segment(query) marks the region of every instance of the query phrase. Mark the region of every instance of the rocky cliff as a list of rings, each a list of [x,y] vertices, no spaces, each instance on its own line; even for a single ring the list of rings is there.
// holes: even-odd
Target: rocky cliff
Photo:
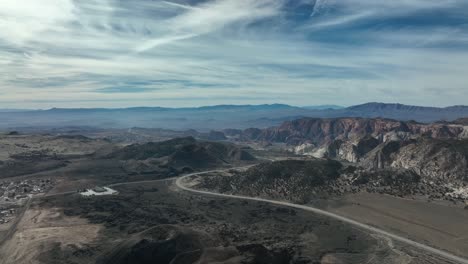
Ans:
[[[286,122],[280,126],[261,130],[243,132],[240,138],[258,141],[286,143],[290,148],[298,154],[311,155],[317,157],[326,157],[359,164],[366,169],[372,170],[379,169],[404,169],[411,170],[419,175],[433,179],[456,180],[467,180],[468,167],[468,128],[465,124],[466,119],[461,119],[451,123],[447,122],[441,122],[428,124],[411,121],[406,122],[389,119],[347,118],[328,119],[305,118]]]
[[[394,168],[411,170],[430,179],[444,180],[445,182],[449,182],[453,180],[468,180],[468,140],[451,140],[429,139],[420,138],[422,139],[407,141],[396,141],[384,143],[380,145],[365,156],[360,164],[366,168],[373,169]]]
[[[277,127],[268,128],[260,131],[256,129],[254,134],[252,129],[244,131],[242,137],[247,139],[274,142],[282,142],[294,145],[299,145],[305,143],[312,143],[317,145],[328,144],[336,140],[356,140],[366,136],[370,135],[382,141],[390,139],[406,139],[412,136],[418,137],[423,136],[434,138],[458,138],[462,136],[466,130],[462,124],[447,124],[437,123],[429,124],[419,123],[412,121],[407,122],[388,119],[377,118],[373,119],[365,118],[337,118],[331,119],[309,118],[297,119],[299,120],[288,121]]]

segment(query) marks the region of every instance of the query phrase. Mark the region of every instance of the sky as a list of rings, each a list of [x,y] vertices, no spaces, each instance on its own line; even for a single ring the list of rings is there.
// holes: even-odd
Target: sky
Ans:
[[[348,106],[368,102],[394,102],[417,105],[438,106],[468,104],[468,1],[463,0],[180,0],[0,0],[0,108],[103,107],[160,106],[175,107],[227,104],[249,104],[282,103],[301,106],[332,104]]]

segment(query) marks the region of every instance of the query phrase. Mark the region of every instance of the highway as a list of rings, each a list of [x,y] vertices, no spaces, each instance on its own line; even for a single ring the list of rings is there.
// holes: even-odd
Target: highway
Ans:
[[[448,260],[463,264],[468,264],[468,259],[463,258],[442,250],[434,248],[395,234],[389,232],[351,219],[337,214],[320,209],[311,206],[295,204],[287,202],[247,196],[225,194],[207,191],[193,189],[184,185],[183,181],[190,177],[209,173],[226,171],[232,169],[244,169],[253,165],[241,167],[192,173],[181,177],[175,177],[163,179],[120,183],[108,185],[110,187],[128,185],[166,181],[171,181],[175,180],[175,185],[180,189],[188,192],[205,195],[234,199],[248,200],[273,204],[295,208],[302,210],[311,212],[337,220],[341,221],[372,233],[383,235],[392,239],[423,250],[427,252],[444,258]],[[28,208],[32,199],[29,199],[24,209],[17,218],[15,223],[4,238],[0,242],[4,243],[5,241],[9,239],[16,230],[17,225]],[[76,191],[69,191],[71,192],[66,192],[51,194],[47,194],[43,196],[37,196],[33,199],[39,199],[47,197],[76,193]]]
[[[468,259],[463,258],[442,250],[434,248],[395,234],[389,232],[354,220],[337,214],[306,205],[302,205],[286,202],[267,199],[237,195],[232,195],[199,190],[188,187],[183,184],[184,179],[198,174],[193,174],[180,177],[175,182],[177,187],[183,190],[193,193],[220,197],[234,199],[248,200],[261,202],[290,207],[311,212],[337,220],[344,222],[370,232],[373,233],[383,235],[392,239],[423,250],[427,252],[461,264],[468,264]]]
[[[177,176],[177,177],[166,178],[153,180],[136,181],[130,182],[125,182],[117,183],[106,185],[106,187],[113,187],[138,184],[151,183],[152,183],[164,181],[172,181],[177,179],[181,176]],[[78,191],[64,191],[66,192],[62,192],[46,194],[37,196],[34,196],[33,199],[43,199],[43,198],[59,196],[65,195],[74,194],[78,193]],[[215,172],[219,172],[226,171],[231,169],[233,168],[229,168],[227,169],[219,170],[214,170],[199,172],[183,175],[187,177]],[[251,166],[253,165],[248,165],[250,166],[242,167],[235,168],[233,169],[237,169],[246,168]]]

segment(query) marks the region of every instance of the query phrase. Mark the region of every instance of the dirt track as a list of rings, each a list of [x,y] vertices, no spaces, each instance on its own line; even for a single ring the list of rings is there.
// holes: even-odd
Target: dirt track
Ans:
[[[0,249],[4,243],[10,239],[11,239],[15,232],[18,225],[22,219],[25,213],[29,208],[33,199],[29,198],[25,205],[21,208],[21,211],[16,217],[13,224],[11,225],[9,229],[6,233],[0,240]]]

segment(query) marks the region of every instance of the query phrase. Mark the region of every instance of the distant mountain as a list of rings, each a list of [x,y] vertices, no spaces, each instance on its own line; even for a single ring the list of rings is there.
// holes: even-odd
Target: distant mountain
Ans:
[[[141,112],[173,111],[213,111],[248,110],[275,110],[279,109],[283,110],[298,109],[302,108],[283,104],[263,104],[261,105],[216,105],[212,106],[190,107],[175,108],[161,107],[141,107],[119,108],[53,108],[46,110],[39,110],[46,112],[120,112],[124,111]],[[29,110],[18,110],[22,112]],[[12,108],[12,110],[8,112],[15,112]]]
[[[54,108],[47,110],[31,110],[25,111],[21,110],[4,112],[0,111],[0,128],[5,130],[26,127],[54,128],[80,125],[83,126],[105,128],[127,128],[131,127],[156,128],[179,130],[195,129],[204,132],[229,128],[243,129],[251,127],[260,128],[265,128],[279,125],[283,122],[307,117],[318,118],[357,117],[374,118],[379,117],[406,121],[413,120],[420,122],[431,122],[443,120],[450,121],[461,118],[468,117],[468,106],[455,106],[443,108],[414,106],[398,104],[368,103],[344,108],[338,106],[330,105],[307,107],[298,107],[282,104],[246,105],[221,105],[198,107],[176,108],[152,107],[139,107],[114,109],[102,108]]]
[[[260,105],[226,105],[206,106],[194,108],[186,108],[184,109],[201,110],[236,110],[238,109],[243,110],[247,109],[254,110],[266,110],[287,109],[285,110],[294,109],[302,109],[299,107],[297,107],[284,104],[264,104]]]
[[[337,105],[317,105],[315,106],[304,106],[303,108],[307,109],[316,110],[324,110],[337,109],[341,109],[345,108],[345,107]]]
[[[0,109],[0,113],[4,113],[17,112],[25,112],[30,111],[32,110],[24,109]]]
[[[340,116],[375,117],[393,118],[399,120],[414,120],[422,122],[432,122],[440,120],[447,120],[451,121],[458,118],[467,117],[468,115],[468,106],[453,106],[441,108],[435,107],[428,107],[397,104],[377,103],[373,102],[349,107],[341,110]]]
[[[440,108],[438,107],[433,107],[419,106],[407,105],[395,103],[385,103],[371,102],[363,104],[352,106],[347,108],[348,110],[373,111],[389,110],[396,111],[394,110],[403,111],[456,111],[460,111],[467,110],[468,106],[458,105]]]
[[[388,103],[390,104],[385,103],[369,102],[371,103],[367,103],[348,107],[347,109],[353,111],[380,111],[384,110],[389,111],[423,111],[440,109],[441,108],[431,107],[415,106],[400,104],[392,103]]]
[[[115,109],[103,108],[54,108],[46,110],[35,110],[4,113],[0,112],[0,128],[7,129],[27,127],[37,127],[52,128],[78,125],[103,128],[127,128],[131,127],[154,128],[181,130],[194,129],[204,132],[233,127],[233,128],[264,127],[275,125],[284,121],[307,115],[310,110],[282,104],[263,105],[223,105],[199,107],[177,108],[147,107],[119,108]]]

